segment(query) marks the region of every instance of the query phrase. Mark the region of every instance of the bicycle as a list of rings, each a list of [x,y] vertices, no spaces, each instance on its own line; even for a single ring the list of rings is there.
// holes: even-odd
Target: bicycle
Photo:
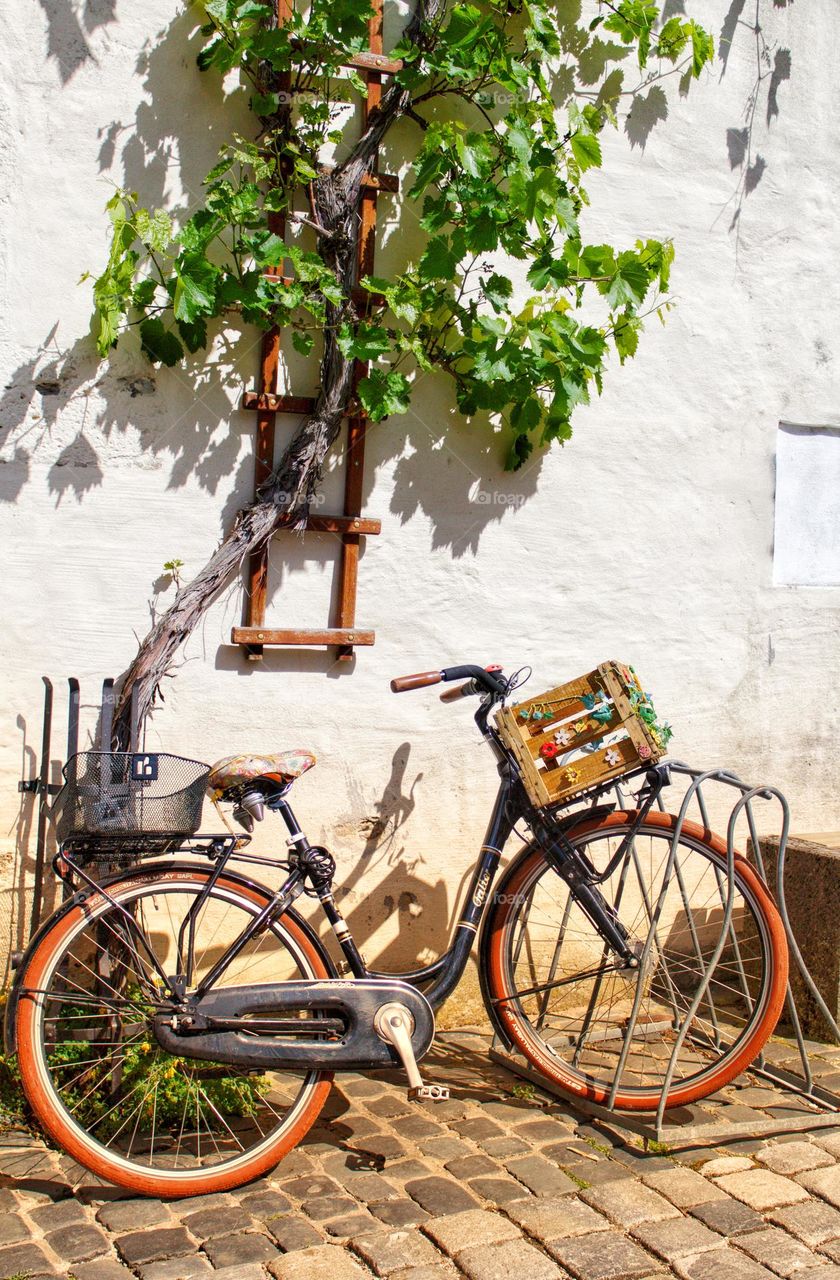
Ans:
[[[776,1024],[786,994],[787,956],[784,929],[766,887],[748,862],[737,854],[730,884],[725,841],[688,822],[682,825],[655,806],[670,777],[664,762],[635,770],[642,783],[633,811],[604,803],[605,785],[588,791],[583,809],[534,805],[523,783],[520,763],[489,718],[516,686],[499,668],[464,665],[393,680],[394,692],[456,681],[441,699],[481,698],[474,719],[495,760],[501,782],[464,901],[443,956],[411,972],[391,976],[367,967],[333,894],[335,861],[326,848],[310,844],[288,803],[292,783],[315,762],[307,751],[198,766],[188,786],[154,803],[152,774],[174,757],[85,753],[67,764],[66,807],[81,833],[63,839],[54,862],[68,898],[38,930],[18,964],[6,1014],[6,1042],[17,1051],[22,1085],[35,1115],[52,1140],[100,1177],[145,1195],[173,1197],[230,1189],[267,1172],[304,1137],[325,1103],[334,1072],[404,1066],[412,1100],[444,1100],[446,1086],[423,1082],[418,1065],[434,1040],[435,1012],[458,985],[479,930],[479,974],[488,1016],[499,1037],[569,1095],[636,1111],[657,1108],[670,1058],[678,1045],[667,1105],[687,1104],[722,1088],[754,1059]],[[201,797],[208,782],[247,830],[268,811],[278,814],[288,831],[288,854],[278,859],[247,854],[241,835],[184,835],[198,827]],[[294,904],[303,893],[318,899],[343,960],[341,968]],[[506,842],[521,823],[531,835],[495,882]],[[248,862],[281,870],[281,883],[273,890],[247,872]],[[131,861],[97,880],[94,865],[102,859]],[[176,817],[178,796],[191,796],[192,818]],[[703,993],[681,1044],[679,1035],[697,992]],[[144,804],[158,817],[137,820]]]

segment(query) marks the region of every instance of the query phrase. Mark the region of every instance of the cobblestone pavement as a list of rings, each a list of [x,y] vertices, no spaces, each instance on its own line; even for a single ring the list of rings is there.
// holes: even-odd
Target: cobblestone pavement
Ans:
[[[270,1176],[231,1194],[168,1202],[134,1198],[95,1181],[76,1164],[20,1130],[0,1134],[0,1280],[21,1276],[86,1280],[269,1280],[371,1280],[447,1280],[464,1275],[472,1280],[635,1280],[672,1275],[684,1280],[840,1280],[840,1122],[834,1127],[712,1145],[708,1142],[645,1153],[632,1134],[593,1124],[570,1106],[531,1090],[487,1057],[488,1039],[467,1032],[444,1034],[424,1066],[428,1077],[451,1085],[452,1101],[422,1108],[407,1103],[401,1076],[391,1072],[340,1077],[317,1128]],[[731,1125],[764,1118],[800,1120],[808,1104],[744,1076],[714,1102]],[[827,1083],[837,1087],[840,1050],[825,1049],[818,1065]],[[789,1046],[774,1043],[770,1051],[778,1060],[790,1055]]]

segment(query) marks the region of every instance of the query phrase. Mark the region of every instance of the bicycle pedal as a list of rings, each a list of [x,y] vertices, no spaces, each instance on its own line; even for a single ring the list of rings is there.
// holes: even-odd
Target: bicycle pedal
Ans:
[[[421,1084],[420,1086],[409,1088],[407,1096],[409,1101],[422,1101],[443,1102],[449,1100],[450,1092],[447,1086],[435,1084]]]

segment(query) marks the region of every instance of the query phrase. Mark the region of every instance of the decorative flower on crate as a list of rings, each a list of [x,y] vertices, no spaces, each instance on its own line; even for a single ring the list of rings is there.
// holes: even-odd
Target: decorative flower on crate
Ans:
[[[614,767],[621,763],[622,757],[620,753],[614,748],[610,748],[605,754],[604,761],[610,767]]]
[[[666,747],[673,733],[670,724],[660,724],[657,720],[656,712],[649,694],[644,692],[640,689],[630,689],[629,698],[632,708],[647,727],[653,738],[662,749]],[[649,749],[647,755],[651,754]]]
[[[573,741],[575,735],[567,726],[554,733],[554,741],[560,746],[569,746]]]
[[[584,694],[581,700],[586,708],[592,712],[593,720],[598,724],[604,724],[609,723],[613,716],[613,708],[603,691],[599,690],[597,694]]]
[[[559,754],[559,747],[553,742],[544,742],[539,749],[539,755],[546,760],[551,760],[556,758]]]
[[[564,773],[563,776],[564,781],[570,785],[572,785],[577,782],[580,776],[578,771],[573,768],[567,768]]]
[[[647,744],[643,744],[638,747],[638,754],[641,759],[646,759],[650,757],[652,753],[650,748]]]
[[[584,720],[580,720],[574,724],[575,733],[580,734],[584,733],[588,729],[589,725],[588,721]]]

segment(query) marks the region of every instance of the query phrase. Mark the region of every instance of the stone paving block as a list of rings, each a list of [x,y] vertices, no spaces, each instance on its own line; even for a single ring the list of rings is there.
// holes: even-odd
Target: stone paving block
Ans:
[[[405,1118],[399,1118],[393,1121],[393,1128],[401,1136],[416,1141],[424,1137],[445,1136],[445,1132],[442,1126],[436,1123],[424,1115],[414,1113]]]
[[[100,1229],[88,1224],[76,1224],[62,1228],[47,1235],[46,1243],[58,1257],[70,1263],[85,1262],[110,1251],[110,1244],[108,1238]]]
[[[509,1173],[536,1195],[543,1196],[555,1196],[578,1191],[578,1184],[550,1161],[539,1155],[532,1155],[522,1158],[512,1159],[505,1161],[505,1167]]]
[[[483,1245],[497,1244],[507,1240],[520,1238],[521,1234],[516,1225],[503,1215],[487,1210],[476,1209],[431,1220],[424,1227],[425,1234],[445,1253],[454,1258],[463,1250]]]
[[[371,1213],[383,1223],[391,1227],[400,1228],[418,1225],[428,1219],[430,1215],[417,1203],[409,1199],[397,1199],[369,1205]]]
[[[753,1160],[743,1156],[725,1156],[721,1157],[714,1157],[698,1164],[698,1169],[704,1176],[715,1177],[750,1170],[755,1167]]]
[[[494,1137],[503,1136],[504,1131],[497,1123],[485,1116],[479,1116],[452,1122],[451,1127],[461,1136],[477,1142],[483,1139]]]
[[[244,1209],[230,1204],[225,1209],[211,1208],[190,1214],[182,1219],[183,1224],[197,1239],[202,1241],[245,1230],[251,1226],[253,1221],[252,1216]]]
[[[765,1224],[763,1218],[748,1206],[728,1196],[723,1201],[717,1200],[692,1207],[689,1211],[691,1215],[701,1221],[711,1229],[726,1237],[733,1237],[763,1228]]]
[[[715,1200],[726,1200],[726,1193],[713,1183],[690,1168],[672,1168],[642,1174],[642,1181],[647,1186],[663,1195],[678,1208],[683,1209]]]
[[[32,1242],[22,1244],[13,1244],[0,1249],[0,1276],[9,1277],[20,1274],[33,1273],[43,1274],[51,1272],[51,1267],[41,1249]]]
[[[276,1258],[278,1250],[274,1242],[264,1235],[255,1233],[242,1233],[244,1234],[229,1235],[205,1242],[204,1249],[216,1269],[232,1266],[268,1262]]]
[[[557,1280],[561,1273],[553,1262],[531,1244],[523,1240],[511,1240],[497,1245],[477,1247],[463,1251],[458,1257],[458,1267],[472,1280],[510,1280],[510,1276],[521,1276],[531,1280]]]
[[[430,1265],[441,1260],[441,1254],[428,1239],[415,1230],[393,1230],[373,1233],[354,1238],[351,1242],[351,1247],[373,1270],[379,1276],[387,1276],[407,1266]],[[333,1275],[329,1280],[336,1280]]]
[[[141,1280],[201,1280],[216,1275],[207,1258],[200,1254],[195,1254],[191,1256],[162,1261],[139,1267],[138,1270]]]
[[[434,1216],[456,1213],[479,1206],[478,1199],[454,1180],[442,1177],[428,1177],[423,1179],[408,1181],[405,1186],[406,1192],[430,1214]]]
[[[485,1155],[477,1154],[470,1155],[449,1160],[445,1164],[446,1170],[459,1180],[463,1180],[487,1174],[497,1174],[501,1172],[500,1165]]]
[[[541,1198],[513,1204],[507,1209],[508,1215],[529,1234],[544,1243],[559,1239],[605,1231],[611,1227],[609,1221],[578,1199],[571,1197]]]
[[[7,1211],[0,1216],[0,1246],[14,1243],[30,1238],[31,1231],[20,1219],[11,1212]]]
[[[424,1154],[442,1162],[472,1155],[472,1149],[467,1143],[456,1137],[450,1135],[421,1139],[418,1144],[420,1151]]]
[[[218,1193],[203,1196],[199,1195],[165,1202],[182,1222],[187,1216],[200,1211],[230,1209],[235,1202],[236,1192]],[[259,1189],[263,1191],[269,1188],[264,1182]]]
[[[332,1177],[314,1175],[300,1178],[296,1178],[280,1184],[284,1193],[301,1201],[313,1199],[317,1197],[338,1195],[342,1194],[342,1188]]]
[[[736,1246],[757,1262],[783,1277],[788,1277],[806,1267],[813,1267],[815,1260],[812,1250],[777,1227],[771,1227],[763,1231],[758,1231],[741,1237],[735,1242]]]
[[[717,1183],[724,1191],[760,1212],[807,1199],[808,1191],[796,1181],[784,1177],[766,1169],[753,1168],[746,1171],[727,1174],[717,1179]],[[814,1174],[807,1174],[800,1177],[814,1177]]]
[[[582,1189],[591,1186],[632,1178],[633,1175],[629,1169],[609,1159],[602,1159],[597,1161],[557,1162],[558,1166]]]
[[[426,1164],[418,1160],[411,1158],[387,1164],[387,1177],[391,1182],[405,1183],[410,1180],[424,1178],[432,1175],[432,1169]]]
[[[261,1221],[288,1212],[291,1208],[291,1201],[280,1192],[269,1189],[245,1196],[241,1199],[241,1206],[245,1211]]]
[[[813,1139],[814,1143],[835,1157],[840,1159],[840,1131],[831,1132],[824,1130],[817,1130],[814,1134]]]
[[[348,1238],[360,1235],[379,1228],[380,1224],[372,1215],[360,1209],[358,1212],[333,1219],[323,1224],[327,1235],[336,1238]]]
[[[602,1184],[581,1192],[581,1199],[618,1225],[627,1228],[645,1221],[660,1220],[679,1216],[679,1212],[670,1202],[653,1190],[634,1180],[624,1180]]]
[[[153,1199],[130,1199],[102,1205],[96,1213],[96,1219],[110,1232],[128,1232],[164,1223],[172,1223],[172,1217],[166,1205]]]
[[[345,1190],[359,1200],[365,1202],[378,1202],[383,1200],[400,1198],[402,1192],[392,1185],[382,1173],[361,1172],[348,1174],[342,1181]]]
[[[558,1120],[547,1118],[533,1119],[514,1125],[514,1131],[516,1135],[535,1145],[543,1145],[560,1141],[564,1135],[570,1135],[569,1127]]]
[[[710,1249],[718,1248],[722,1242],[719,1234],[711,1230],[698,1220],[690,1217],[681,1217],[663,1221],[645,1222],[632,1229],[632,1235],[646,1248],[669,1263],[678,1258],[698,1254]]]
[[[285,1255],[269,1264],[269,1271],[276,1280],[320,1280],[327,1277],[331,1280],[363,1280],[371,1274],[363,1268],[360,1263],[341,1247],[333,1245],[323,1245]]]
[[[295,1176],[303,1176],[313,1173],[315,1166],[313,1160],[306,1155],[304,1139],[304,1145],[293,1150],[289,1155],[285,1156],[278,1167],[274,1176],[270,1177],[269,1182],[271,1186],[287,1178]]]
[[[818,1168],[834,1165],[834,1157],[828,1152],[810,1142],[804,1141],[793,1141],[769,1145],[756,1154],[759,1162],[777,1173],[784,1175],[793,1175]]]
[[[99,1258],[90,1262],[73,1265],[72,1275],[78,1280],[135,1280],[135,1273],[116,1260],[108,1258]]]
[[[340,1088],[340,1092],[353,1098],[370,1098],[385,1094],[392,1097],[396,1096],[393,1090],[388,1090],[382,1082],[366,1076],[343,1075]]]
[[[824,1242],[840,1238],[840,1211],[818,1199],[810,1199],[804,1202],[771,1211],[768,1216],[773,1223],[784,1228],[809,1247],[821,1246]]]
[[[130,1268],[147,1263],[194,1252],[196,1247],[183,1227],[164,1227],[122,1235],[114,1241],[117,1251]]]
[[[820,1247],[820,1253],[826,1255],[834,1263],[840,1263],[840,1240],[835,1240],[824,1242]]]
[[[66,1226],[74,1225],[90,1221],[90,1214],[75,1198],[67,1198],[39,1206],[29,1210],[30,1217],[45,1234]]]
[[[305,1201],[302,1205],[302,1209],[305,1214],[314,1220],[319,1221],[329,1218],[345,1215],[352,1212],[358,1208],[357,1202],[345,1196],[327,1196]]]
[[[528,1144],[520,1139],[507,1135],[502,1135],[483,1140],[480,1144],[483,1150],[489,1155],[502,1160],[516,1155],[525,1153],[530,1150]]]
[[[314,1227],[311,1223],[299,1218],[295,1215],[266,1220],[266,1229],[284,1252],[289,1252],[309,1249],[323,1243],[323,1237]]]
[[[840,1280],[840,1266],[832,1264],[823,1266],[813,1267],[800,1271],[796,1273],[796,1280]]]
[[[505,1206],[519,1200],[533,1198],[531,1192],[519,1182],[512,1178],[496,1177],[481,1177],[470,1179],[468,1186],[484,1199],[498,1206]]]
[[[797,1175],[796,1182],[808,1191],[812,1192],[836,1207],[840,1207],[840,1165],[834,1160],[831,1167],[819,1169]]]
[[[625,1236],[615,1230],[550,1243],[547,1247],[550,1253],[566,1271],[579,1280],[640,1280],[659,1270],[658,1262]]]
[[[412,1114],[412,1107],[405,1098],[397,1095],[385,1094],[365,1102],[366,1109],[379,1118],[391,1119]]]
[[[733,1248],[724,1247],[698,1255],[694,1258],[675,1260],[674,1269],[684,1280],[773,1280],[773,1273]]]

